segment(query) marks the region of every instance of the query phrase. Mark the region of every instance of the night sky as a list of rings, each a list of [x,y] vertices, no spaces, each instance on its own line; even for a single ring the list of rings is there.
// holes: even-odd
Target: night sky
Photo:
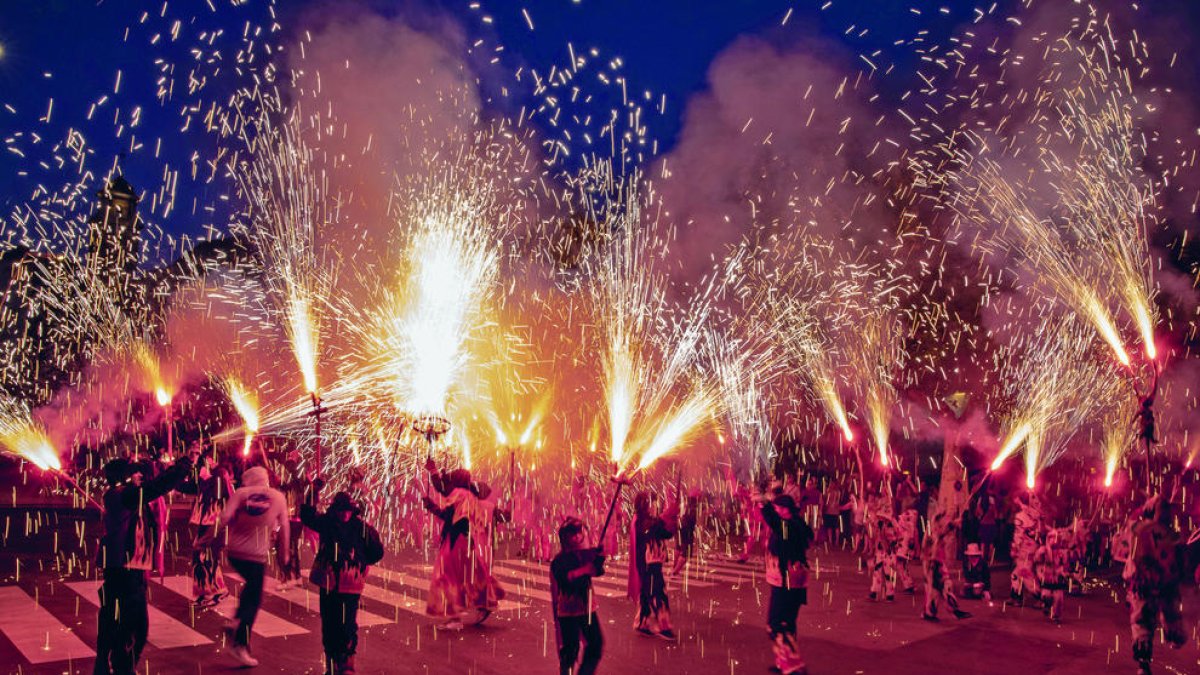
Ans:
[[[473,10],[467,2],[305,2],[288,0],[275,8],[284,37],[316,13],[339,14],[362,12],[401,19],[415,26],[449,15],[471,39],[482,38],[505,45],[502,69],[533,68],[543,70],[564,60],[566,44],[598,47],[606,56],[620,56],[632,87],[666,95],[666,113],[649,121],[660,151],[669,150],[680,128],[689,97],[704,89],[711,60],[741,37],[754,35],[786,47],[807,47],[854,68],[858,53],[873,54],[875,62],[898,65],[881,89],[884,95],[900,93],[910,86],[914,64],[909,43],[919,35],[926,44],[942,40],[975,16],[974,3],[921,3],[910,0],[817,3],[780,0],[700,2],[685,0],[574,2],[570,0],[534,0],[523,3],[490,3]],[[109,0],[96,3],[48,0],[28,3],[6,2],[0,10],[0,101],[13,109],[0,109],[0,134],[10,151],[0,153],[0,200],[7,210],[27,199],[37,184],[57,185],[65,176],[50,158],[52,145],[71,129],[81,130],[92,151],[91,168],[100,172],[121,156],[123,172],[141,189],[154,190],[165,162],[179,165],[198,147],[202,156],[214,141],[199,132],[180,132],[179,102],[158,103],[155,96],[155,59],[186,63],[191,40],[149,42],[156,33],[169,34],[173,20],[196,15],[193,28],[221,29],[236,36],[246,24],[267,25],[268,2],[211,0],[220,11],[209,14],[200,2],[164,4]],[[160,224],[168,233],[200,235],[209,219],[181,208]],[[130,155],[127,136],[116,138],[118,119],[136,106],[142,106],[139,134],[144,147]],[[221,188],[185,182],[180,187],[180,202],[211,203]],[[484,91],[496,71],[480,68]],[[162,159],[155,159],[149,150],[160,138]],[[107,98],[87,120],[89,111],[105,94]],[[118,70],[122,73],[120,91],[113,94]],[[526,10],[536,29],[530,30],[521,9]],[[489,25],[479,19],[485,12],[495,18]],[[911,9],[928,4],[919,14]]]

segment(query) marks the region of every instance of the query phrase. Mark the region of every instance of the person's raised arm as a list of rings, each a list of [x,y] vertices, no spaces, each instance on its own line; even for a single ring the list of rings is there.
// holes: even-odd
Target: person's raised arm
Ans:
[[[189,456],[180,457],[168,468],[157,476],[144,482],[139,489],[129,489],[122,491],[121,496],[123,504],[126,508],[136,508],[140,499],[142,503],[147,503],[164,496],[171,491],[191,473],[194,456],[199,453],[193,453]]]
[[[763,498],[760,504],[760,510],[765,523],[772,531],[777,533],[782,530],[782,519],[776,511],[771,503]]]
[[[318,513],[314,505],[307,502],[299,506],[299,514],[302,524],[309,529],[320,532],[321,528],[321,517]]]

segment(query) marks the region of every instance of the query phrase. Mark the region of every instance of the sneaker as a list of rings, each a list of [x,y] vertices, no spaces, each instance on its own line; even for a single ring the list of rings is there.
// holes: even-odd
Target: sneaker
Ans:
[[[886,596],[886,601],[890,602],[894,602],[895,600],[895,596],[893,595],[890,595]]]
[[[247,646],[234,644],[230,646],[229,651],[235,660],[245,667],[255,667],[260,663],[251,655]]]
[[[932,622],[939,622],[938,616],[926,613],[923,613],[921,617],[924,620]]]
[[[877,599],[877,593],[872,591],[873,592],[869,592],[868,596],[869,600],[874,601]]]
[[[915,595],[915,587],[911,587],[904,589],[904,593],[911,595]]]
[[[453,619],[441,625],[442,630],[455,631],[462,631],[464,626],[461,620]]]
[[[479,608],[477,611],[477,616],[472,622],[474,626],[478,626],[485,622],[489,618],[492,613],[492,610],[485,608]]]
[[[969,618],[973,615],[969,612],[961,610],[954,610],[954,616],[958,619],[964,619]]]
[[[668,641],[674,642],[678,640],[678,636],[672,629],[668,628],[660,631],[658,636]]]
[[[648,628],[644,627],[636,627],[635,630],[640,635],[648,637],[654,637],[655,633]]]
[[[206,595],[202,595],[193,600],[193,606],[200,608],[206,607],[211,605],[212,601],[211,597]]]

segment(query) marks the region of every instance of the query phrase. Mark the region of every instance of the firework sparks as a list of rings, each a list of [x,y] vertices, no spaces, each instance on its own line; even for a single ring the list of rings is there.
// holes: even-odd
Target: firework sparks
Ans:
[[[992,465],[994,471],[1023,445],[1027,483],[1032,489],[1037,474],[1060,457],[1075,434],[1101,410],[1114,409],[1122,379],[1108,363],[1095,358],[1085,332],[1069,317],[1050,316],[1043,320],[1039,330],[1013,347],[1017,352],[1006,376],[1006,394],[1010,412],[1002,421],[1005,441]]]
[[[245,440],[243,450],[243,455],[249,455],[253,439],[258,432],[260,422],[257,395],[235,378],[229,377],[224,380],[225,390],[230,401],[241,418],[245,429]]]
[[[28,418],[6,416],[0,423],[0,442],[12,453],[32,463],[43,471],[51,470],[60,471],[62,467],[58,454],[43,431]]]
[[[641,453],[637,468],[642,471],[672,450],[685,442],[711,414],[714,404],[711,394],[705,389],[693,394],[673,410],[669,414],[655,432],[647,447]]]

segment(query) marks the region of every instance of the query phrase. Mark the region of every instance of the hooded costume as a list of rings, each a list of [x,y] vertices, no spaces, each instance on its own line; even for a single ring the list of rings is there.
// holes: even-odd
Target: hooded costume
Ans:
[[[1182,604],[1180,590],[1184,575],[1181,551],[1181,537],[1171,521],[1171,504],[1159,496],[1150,498],[1142,510],[1142,518],[1132,528],[1129,554],[1123,575],[1128,585],[1127,598],[1130,605],[1130,619],[1133,642],[1133,655],[1142,673],[1150,673],[1154,631],[1161,625],[1165,630],[1165,639],[1178,648],[1186,642],[1187,636],[1182,621]]]
[[[384,549],[379,533],[361,518],[360,508],[347,492],[340,492],[334,496],[327,512],[321,513],[310,503],[300,505],[300,517],[303,525],[318,534],[319,543],[310,578],[319,589],[322,636],[327,672],[343,675],[351,675],[355,672],[354,661],[358,643],[357,619],[360,597],[364,589],[370,566],[383,559]]]

